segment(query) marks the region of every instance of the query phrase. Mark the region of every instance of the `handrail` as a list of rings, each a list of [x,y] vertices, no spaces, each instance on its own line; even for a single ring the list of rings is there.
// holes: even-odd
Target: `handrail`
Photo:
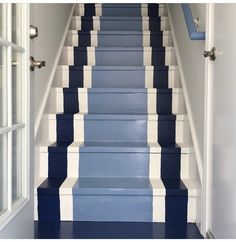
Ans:
[[[187,26],[189,37],[192,40],[205,40],[205,32],[198,32],[195,25],[192,14],[190,6],[190,4],[185,3],[183,4],[182,5],[182,9],[184,14],[185,20]]]

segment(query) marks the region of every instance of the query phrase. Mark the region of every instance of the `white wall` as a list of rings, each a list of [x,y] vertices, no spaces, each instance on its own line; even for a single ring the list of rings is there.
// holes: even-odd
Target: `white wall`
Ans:
[[[49,81],[50,76],[52,72],[53,66],[55,62],[56,56],[58,52],[69,16],[73,5],[71,4],[48,4],[31,4],[31,8],[32,12],[31,17],[31,24],[37,26],[39,30],[39,36],[32,40],[32,45],[34,49],[34,56],[36,60],[45,60],[47,66],[35,71],[35,91],[34,95],[35,105],[34,103],[35,111],[35,120],[38,118],[40,110]]]
[[[194,40],[190,40],[189,37],[188,32],[183,13],[181,4],[168,4],[169,7],[173,25],[173,31],[175,35],[180,59],[179,67],[183,66],[182,67],[184,78],[182,78],[183,89],[185,89],[185,98],[188,114],[190,119],[190,123],[192,129],[193,139],[196,151],[200,155],[196,154],[199,162],[200,157],[201,166],[203,166],[202,161],[203,161],[204,123],[203,116],[204,118],[204,62],[203,53],[205,45],[205,41]]]
[[[190,6],[193,18],[196,19],[198,16],[199,18],[199,26],[197,30],[200,31],[205,31],[206,27],[206,4],[202,3],[192,3],[194,4],[190,4]]]

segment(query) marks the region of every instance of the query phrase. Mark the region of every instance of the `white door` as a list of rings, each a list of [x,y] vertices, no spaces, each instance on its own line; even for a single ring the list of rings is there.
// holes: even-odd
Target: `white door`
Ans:
[[[33,226],[32,197],[30,187],[30,183],[31,179],[30,175],[31,165],[33,162],[31,151],[32,151],[32,129],[30,128],[31,118],[31,112],[30,97],[31,91],[29,65],[29,4],[5,4],[0,4],[0,238],[28,238],[33,237]]]
[[[216,61],[207,60],[208,74],[207,80],[209,85],[209,92],[210,116],[210,138],[211,138],[209,150],[210,158],[207,178],[209,182],[208,198],[209,202],[208,207],[209,216],[208,227],[215,238],[236,238],[236,33],[235,29],[236,17],[236,4],[210,4],[209,12],[209,25],[207,43],[209,49],[214,46],[216,49]]]

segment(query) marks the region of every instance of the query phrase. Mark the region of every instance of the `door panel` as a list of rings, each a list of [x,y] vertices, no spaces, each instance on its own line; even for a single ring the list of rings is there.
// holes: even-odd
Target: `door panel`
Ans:
[[[235,206],[236,202],[236,188],[235,190],[236,178],[235,174],[236,168],[236,113],[235,109],[236,99],[236,70],[235,66],[236,54],[236,33],[233,27],[236,20],[236,4],[214,4],[214,16],[212,29],[214,30],[214,39],[212,45],[216,47],[216,59],[213,64],[213,117],[212,115],[213,124],[212,137],[213,135],[212,158],[212,199],[210,208],[211,210],[211,222],[210,229],[215,238],[220,239],[225,239],[236,238],[236,210]]]

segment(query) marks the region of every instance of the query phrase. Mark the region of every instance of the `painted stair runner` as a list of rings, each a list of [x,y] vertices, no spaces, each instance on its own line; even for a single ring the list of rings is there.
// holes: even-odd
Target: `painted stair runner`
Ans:
[[[197,170],[183,95],[180,82],[166,9],[163,4],[77,4],[71,21],[71,25],[61,57],[42,123],[42,132],[47,139],[38,145],[40,177],[36,180],[35,219],[42,221],[113,221],[146,222],[195,222],[199,192]]]

